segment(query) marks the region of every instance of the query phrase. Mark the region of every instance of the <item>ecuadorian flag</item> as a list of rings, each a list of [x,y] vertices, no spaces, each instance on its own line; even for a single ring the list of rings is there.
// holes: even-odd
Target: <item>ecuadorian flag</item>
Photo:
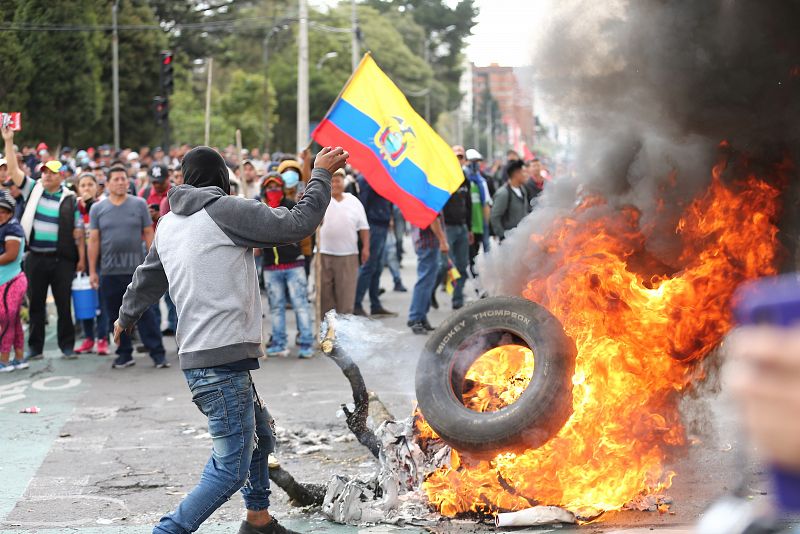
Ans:
[[[427,228],[452,194],[464,180],[464,174],[451,148],[413,109],[403,94],[377,65],[370,55],[366,54],[340,95],[311,136],[322,145],[339,145],[349,152],[351,164],[362,173],[375,191],[398,206],[407,220],[418,227]]]

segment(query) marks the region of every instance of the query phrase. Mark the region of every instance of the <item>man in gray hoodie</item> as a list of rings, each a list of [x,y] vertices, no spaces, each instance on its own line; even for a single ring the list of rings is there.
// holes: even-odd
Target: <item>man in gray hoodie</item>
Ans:
[[[153,534],[184,534],[196,531],[204,520],[241,488],[248,514],[238,533],[242,534],[283,534],[289,531],[268,514],[270,488],[267,460],[275,445],[274,424],[251,379],[250,371],[259,368],[258,358],[263,355],[261,329],[261,303],[253,249],[297,242],[316,231],[331,199],[331,174],[346,164],[348,154],[340,148],[323,148],[317,156],[304,196],[291,210],[281,207],[274,209],[259,201],[230,196],[229,174],[222,157],[209,147],[195,147],[181,161],[185,184],[172,188],[168,194],[171,212],[161,219],[152,246],[143,264],[138,267],[124,296],[114,334],[116,342],[123,331],[130,331],[146,309],[168,290],[178,310],[177,340],[180,362],[197,407],[207,418],[214,449],[198,484],[174,511],[162,517]]]

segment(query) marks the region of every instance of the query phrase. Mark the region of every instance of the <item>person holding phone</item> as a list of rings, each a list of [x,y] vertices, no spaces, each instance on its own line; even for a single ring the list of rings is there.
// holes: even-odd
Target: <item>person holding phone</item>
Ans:
[[[212,456],[205,467],[199,483],[174,511],[162,517],[153,534],[183,534],[194,531],[241,487],[248,515],[238,531],[242,534],[283,534],[289,531],[270,515],[268,457],[275,445],[274,424],[252,381],[250,371],[258,369],[263,350],[261,301],[253,249],[297,242],[313,233],[319,224],[331,198],[331,174],[345,165],[348,155],[342,148],[324,147],[317,156],[305,194],[295,206],[273,208],[261,201],[231,196],[228,169],[220,153],[202,145],[189,151],[181,161],[185,184],[171,189],[169,196],[171,211],[160,220],[154,241],[143,264],[138,267],[125,294],[114,329],[115,340],[132,329],[139,319],[168,289],[179,311],[176,336],[181,366],[197,407],[208,419],[208,429],[213,441]]]

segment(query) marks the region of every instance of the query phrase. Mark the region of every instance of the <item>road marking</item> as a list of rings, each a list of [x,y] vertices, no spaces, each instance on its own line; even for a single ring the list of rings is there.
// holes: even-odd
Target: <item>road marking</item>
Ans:
[[[59,391],[76,387],[82,383],[82,379],[69,376],[54,376],[37,380],[33,382],[29,380],[21,380],[0,386],[0,405],[7,404],[26,398],[25,392],[29,386],[34,389],[40,391]],[[57,384],[51,385],[52,381]],[[4,409],[1,405],[0,409]]]

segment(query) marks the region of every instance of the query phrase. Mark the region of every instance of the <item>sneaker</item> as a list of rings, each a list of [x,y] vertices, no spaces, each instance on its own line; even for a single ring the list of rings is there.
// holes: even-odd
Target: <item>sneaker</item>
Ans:
[[[78,356],[73,350],[69,349],[62,351],[62,358],[66,360],[74,360],[78,358]]]
[[[105,356],[109,355],[108,341],[105,339],[99,339],[97,342],[97,355],[101,356]]]
[[[95,344],[94,340],[90,338],[86,338],[80,346],[75,349],[75,353],[80,354],[88,353],[92,352]]]
[[[403,282],[397,282],[399,283],[395,283],[393,291],[395,292],[399,292],[404,293],[408,291],[406,287],[401,283]]]
[[[314,351],[313,347],[301,347],[299,350],[298,357],[301,359],[308,359],[313,357],[314,355]]]
[[[410,327],[413,333],[417,335],[427,335],[428,331],[426,330],[423,321],[416,321],[411,323]]]
[[[30,348],[29,350],[25,352],[25,360],[28,361],[38,360],[42,360],[44,357],[42,352],[33,352]]]
[[[124,368],[131,367],[135,365],[135,361],[132,357],[124,358],[120,356],[115,359],[115,360],[112,364],[112,369]]]
[[[436,328],[432,326],[429,322],[427,318],[423,320],[422,321],[423,325],[427,331],[431,332],[432,331],[436,330]]]
[[[238,534],[300,534],[299,532],[288,529],[279,524],[279,522],[274,518],[266,525],[261,527],[256,527],[244,521],[242,523],[238,532]]]
[[[267,357],[288,357],[290,353],[288,349],[275,346],[269,346],[266,351]]]
[[[171,364],[165,360],[165,361],[160,362],[155,364],[154,367],[158,369],[163,369],[172,367],[171,366]]]
[[[4,363],[0,362],[0,373],[7,373],[15,371],[15,369],[14,365],[10,362],[8,362]]]
[[[398,315],[397,313],[389,311],[382,307],[380,307],[372,310],[371,317],[397,317]]]
[[[353,315],[366,317],[368,315],[362,306],[355,306],[353,311]]]
[[[14,359],[9,362],[16,370],[21,370],[29,368],[31,366],[24,360],[18,360]]]
[[[175,330],[171,328],[167,328],[163,330],[162,331],[162,336],[165,337],[174,337],[175,335]]]

